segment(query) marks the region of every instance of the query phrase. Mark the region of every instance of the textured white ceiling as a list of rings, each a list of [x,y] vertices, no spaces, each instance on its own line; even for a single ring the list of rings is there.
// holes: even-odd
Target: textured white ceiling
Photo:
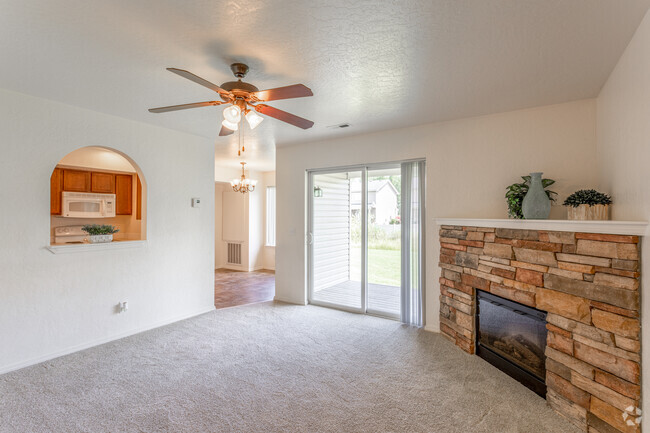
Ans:
[[[274,168],[275,146],[523,108],[596,96],[650,5],[650,0],[396,0],[392,1],[346,0],[242,0],[238,1],[174,0],[0,0],[0,87],[215,139],[217,164],[239,165],[235,157],[237,136],[218,137],[222,110],[212,107],[160,114],[147,113],[147,108],[215,99],[215,93],[164,70],[167,66],[186,69],[218,84],[232,79],[228,65],[236,60],[250,64],[251,70],[246,80],[263,89],[303,82],[316,96],[269,104],[315,121],[315,127],[305,131],[269,118],[255,131],[246,130],[246,158],[253,170],[269,170]],[[332,130],[325,127],[346,121],[353,126],[344,130]]]

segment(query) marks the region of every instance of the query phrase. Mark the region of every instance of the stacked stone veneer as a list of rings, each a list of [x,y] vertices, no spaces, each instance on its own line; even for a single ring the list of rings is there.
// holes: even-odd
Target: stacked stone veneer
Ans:
[[[546,368],[547,400],[552,407],[586,432],[593,433],[628,432],[640,431],[639,427],[627,425],[622,415],[627,407],[640,407],[640,369],[639,238],[634,236],[454,226],[442,226],[440,232],[442,275],[440,279],[440,331],[466,352],[475,353],[475,333],[476,289],[482,290],[547,312],[547,329]]]

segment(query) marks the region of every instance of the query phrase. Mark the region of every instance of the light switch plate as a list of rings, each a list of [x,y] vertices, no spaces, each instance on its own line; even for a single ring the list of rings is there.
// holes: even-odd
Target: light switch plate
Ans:
[[[199,198],[192,198],[192,207],[195,208],[199,208],[201,203],[201,199]]]

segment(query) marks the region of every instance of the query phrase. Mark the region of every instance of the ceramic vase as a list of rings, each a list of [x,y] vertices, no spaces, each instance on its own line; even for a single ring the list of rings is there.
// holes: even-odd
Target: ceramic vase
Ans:
[[[542,184],[542,172],[530,173],[531,179],[529,189],[522,202],[522,212],[525,219],[548,219],[551,208],[551,204]]]

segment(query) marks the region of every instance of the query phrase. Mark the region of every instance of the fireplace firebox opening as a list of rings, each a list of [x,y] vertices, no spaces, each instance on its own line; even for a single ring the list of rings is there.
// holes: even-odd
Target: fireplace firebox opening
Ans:
[[[545,353],[547,333],[546,324],[546,312],[511,301],[481,290],[477,290],[476,335],[476,354],[523,384],[542,397],[546,398],[546,388],[545,379],[546,373],[545,364],[546,358]]]

